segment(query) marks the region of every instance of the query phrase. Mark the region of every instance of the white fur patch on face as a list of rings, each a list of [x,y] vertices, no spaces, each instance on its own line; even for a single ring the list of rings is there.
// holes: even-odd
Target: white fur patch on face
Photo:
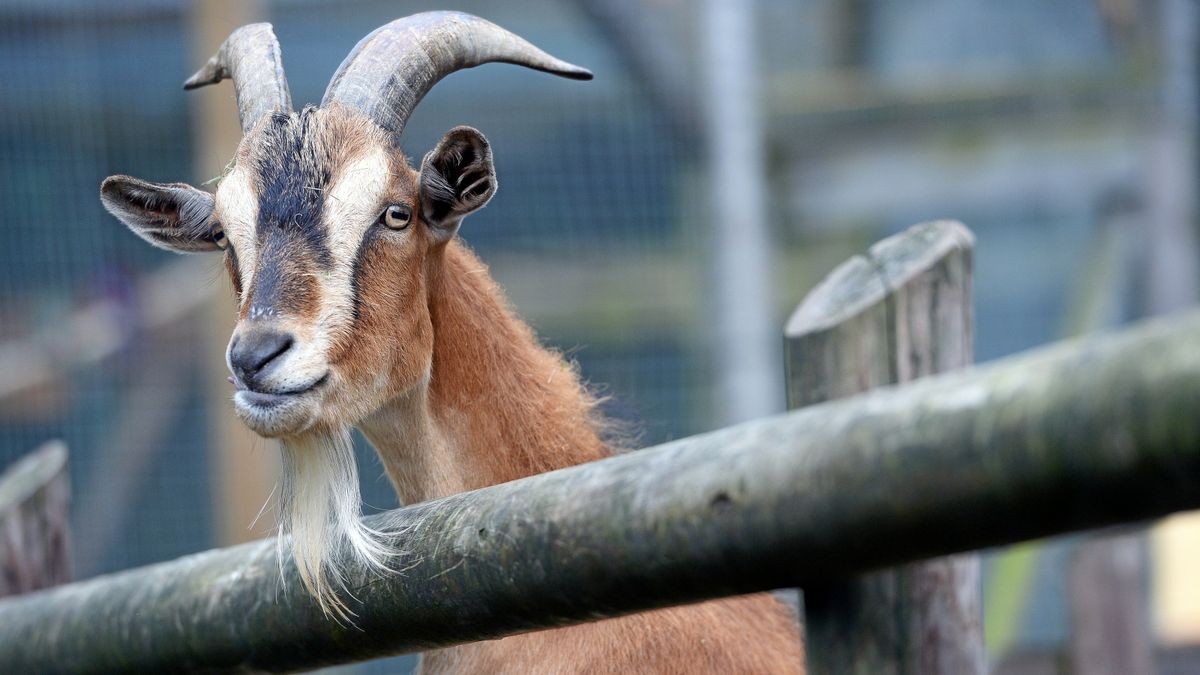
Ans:
[[[349,329],[353,304],[353,285],[354,265],[361,243],[369,228],[374,226],[384,205],[382,200],[389,183],[390,162],[383,148],[373,148],[360,157],[346,163],[332,179],[324,199],[323,222],[327,235],[326,239],[333,263],[329,272],[319,277],[321,299],[318,325],[322,326],[324,334],[318,338],[327,346],[343,336],[339,333]]]
[[[362,156],[345,164],[332,180],[326,195],[324,210],[330,250],[336,260],[347,263],[353,260],[365,230],[375,223],[384,205],[381,201],[389,183],[390,161],[382,148],[373,148]]]
[[[215,214],[234,250],[237,259],[243,289],[251,287],[256,265],[257,255],[256,225],[258,216],[258,198],[251,176],[242,168],[236,167],[220,181],[215,198]]]

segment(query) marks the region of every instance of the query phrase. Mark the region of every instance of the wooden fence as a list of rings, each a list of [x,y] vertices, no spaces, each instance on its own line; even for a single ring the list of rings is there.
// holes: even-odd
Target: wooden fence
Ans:
[[[551,627],[731,594],[790,587],[807,588],[814,639],[809,662],[814,672],[949,672],[981,669],[974,560],[963,557],[879,575],[884,568],[1071,531],[1151,518],[1200,506],[1200,312],[1144,323],[1118,333],[1066,342],[997,362],[849,397],[852,393],[956,367],[970,361],[970,235],[956,223],[935,223],[915,228],[840,268],[794,316],[787,335],[789,380],[795,411],[632,453],[392,511],[371,519],[405,551],[398,575],[355,577],[354,626],[328,621],[304,592],[289,560],[279,566],[273,541],[223,549],[0,601],[0,672],[109,672],[311,668]],[[945,609],[960,617],[954,646],[914,630]],[[919,589],[937,564],[949,570],[945,582]]]
[[[861,393],[870,389],[961,368],[973,362],[973,236],[960,222],[940,221],[923,224],[881,242],[837,268],[797,306],[785,329],[785,359],[789,405],[794,408]],[[924,562],[855,579],[837,579],[805,587],[805,626],[811,673],[882,675],[901,673],[932,675],[982,675],[986,672],[979,556],[971,553]]]

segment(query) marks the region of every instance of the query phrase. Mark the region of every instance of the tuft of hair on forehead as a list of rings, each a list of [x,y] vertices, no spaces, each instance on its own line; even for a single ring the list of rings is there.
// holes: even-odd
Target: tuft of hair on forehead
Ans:
[[[285,561],[284,542],[289,537],[291,554],[304,587],[316,600],[325,614],[337,620],[350,622],[353,615],[343,595],[353,597],[348,580],[372,572],[379,573],[394,572],[389,564],[399,553],[386,542],[391,534],[369,528],[360,518],[360,491],[352,440],[348,428],[328,433],[311,433],[282,441],[283,476],[279,496],[279,556],[281,568]]]
[[[382,154],[389,158],[386,171],[389,177],[408,165],[389,135],[360,113],[338,105],[326,108],[307,107],[296,113],[276,112],[266,116],[245,139],[239,150],[237,164],[247,175],[257,206],[254,225],[256,240],[286,236],[302,243],[319,263],[330,264],[325,217],[330,188],[367,156]]]
[[[289,162],[291,168],[307,172],[311,176],[324,169],[329,176],[335,174],[342,165],[373,149],[393,150],[397,148],[392,137],[359,112],[337,104],[321,108],[308,106],[297,112],[276,112],[269,115],[246,137],[239,151],[238,162],[249,161],[258,173],[269,173],[277,167],[281,160]]]

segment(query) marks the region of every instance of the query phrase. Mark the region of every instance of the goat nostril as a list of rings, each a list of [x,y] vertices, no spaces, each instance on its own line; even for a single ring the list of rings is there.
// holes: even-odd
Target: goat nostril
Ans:
[[[260,369],[272,360],[289,350],[293,343],[291,335],[287,334],[283,334],[280,339],[272,341],[266,348],[271,351],[264,356],[259,368]]]
[[[231,347],[231,363],[236,373],[245,381],[261,371],[280,356],[287,352],[295,344],[292,334],[272,331],[262,331],[240,336]]]

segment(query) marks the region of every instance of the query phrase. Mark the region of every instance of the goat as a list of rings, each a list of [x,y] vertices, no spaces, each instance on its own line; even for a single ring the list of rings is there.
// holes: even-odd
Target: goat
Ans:
[[[481,132],[465,126],[451,129],[414,170],[398,146],[410,112],[438,80],[455,71],[489,62],[508,62],[575,79],[591,79],[591,72],[550,56],[512,33],[472,15],[432,11],[393,21],[362,39],[334,74],[320,105],[293,112],[276,37],[268,23],[236,29],[203,68],[185,82],[185,90],[232,78],[244,134],[233,162],[213,195],[182,183],[153,183],[117,174],[101,183],[101,200],[109,211],[149,243],[178,252],[221,251],[237,297],[238,321],[227,349],[235,412],[256,433],[281,440],[284,467],[280,500],[280,530],[291,535],[292,555],[304,586],[327,613],[345,619],[345,564],[367,565],[385,573],[392,550],[360,520],[359,492],[349,430],[356,425],[374,446],[402,502],[411,504],[608,456],[594,400],[564,358],[540,346],[531,329],[516,316],[484,265],[457,236],[461,221],[488,203],[497,186],[490,145]],[[674,608],[432,651],[422,658],[425,673],[801,672],[803,656],[794,616],[768,593]]]

